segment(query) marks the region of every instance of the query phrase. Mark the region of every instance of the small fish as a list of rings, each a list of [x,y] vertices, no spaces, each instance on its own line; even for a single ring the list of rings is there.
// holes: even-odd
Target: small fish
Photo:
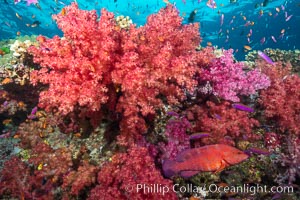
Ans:
[[[8,100],[7,102],[6,100],[2,105],[5,107],[9,104]]]
[[[168,110],[167,115],[172,116],[179,117],[179,114],[173,111],[169,111]]]
[[[37,20],[35,21],[31,24],[31,27],[36,27],[40,25],[41,23],[41,22]]]
[[[248,27],[247,26],[251,25],[251,21],[247,21],[244,25],[244,26]]]
[[[224,21],[224,14],[221,14],[220,21],[220,26],[222,26]]]
[[[275,37],[273,36],[271,36],[271,40],[272,39],[274,43],[277,43],[277,41]]]
[[[35,119],[36,117],[36,115],[34,114],[36,114],[38,109],[37,106],[33,108],[30,115],[28,117],[27,115],[28,119]]]
[[[210,136],[209,133],[201,132],[199,133],[195,133],[189,136],[190,141],[191,140],[195,140],[200,139],[205,137],[209,137]]]
[[[65,16],[66,14],[66,9],[64,8],[62,8],[61,13],[62,16]]]
[[[252,50],[252,48],[250,46],[246,45],[244,45],[244,49],[248,51]]]
[[[82,137],[81,136],[81,133],[76,133],[72,136],[74,136],[78,138]]]
[[[258,55],[268,63],[274,65],[275,64],[270,57],[269,57],[261,51],[258,51]]]
[[[222,118],[219,114],[214,114],[214,117],[219,120],[223,119]]]
[[[286,17],[285,20],[286,22],[290,20],[291,19],[293,15],[290,15]]]
[[[37,3],[35,3],[35,6],[40,10],[42,10],[41,6]]]
[[[10,27],[12,26],[8,23],[10,22],[5,21],[4,23],[9,27]]]
[[[232,107],[238,110],[248,112],[254,112],[254,109],[245,105],[241,104],[232,104]]]
[[[217,5],[215,1],[213,0],[208,0],[206,4],[208,7],[213,9],[217,8]]]
[[[269,1],[270,0],[264,0],[262,4],[263,7],[266,7],[268,5]]]
[[[66,4],[64,2],[60,1],[57,2],[64,6],[66,6]],[[115,1],[116,1],[117,0],[115,0]]]
[[[33,115],[35,115],[38,109],[36,105],[32,110],[31,113]]]
[[[42,43],[46,41],[46,37],[40,35],[35,39],[40,43]]]
[[[3,125],[7,125],[11,123],[12,121],[12,119],[6,119],[2,121],[2,123]]]
[[[8,132],[0,135],[0,138],[9,138],[11,133],[9,130]]]
[[[3,85],[13,82],[12,81],[11,79],[7,77],[6,79],[5,77],[4,81],[3,79],[1,83]]]
[[[253,147],[249,148],[243,152],[247,153],[245,154],[251,155],[252,153],[262,155],[268,155],[271,153],[266,149],[264,149]]]
[[[16,17],[21,20],[22,20],[22,17],[17,13],[16,12]]]
[[[281,33],[278,37],[279,39],[283,39],[284,35],[284,33]]]
[[[190,14],[188,18],[188,22],[191,23],[193,23],[194,22],[197,11],[196,9],[194,10],[193,10]]]
[[[217,144],[213,145],[208,145],[198,148],[184,150],[177,155],[176,160],[167,160],[163,162],[163,172],[166,177],[171,177],[177,174],[185,178],[188,178],[200,172],[214,172],[216,173],[221,171],[227,167],[237,164],[247,159],[249,156],[243,152],[231,146],[226,145],[222,144]]]
[[[43,169],[43,163],[40,163],[37,168],[38,171],[39,169],[39,171]]]
[[[250,40],[250,36],[248,36],[247,39],[247,41],[249,44],[253,42],[251,41]]]
[[[18,107],[23,108],[26,106],[24,102],[23,101],[19,101],[18,103]]]
[[[264,36],[262,39],[261,37],[260,43],[261,45],[264,44],[266,39],[265,38]]]

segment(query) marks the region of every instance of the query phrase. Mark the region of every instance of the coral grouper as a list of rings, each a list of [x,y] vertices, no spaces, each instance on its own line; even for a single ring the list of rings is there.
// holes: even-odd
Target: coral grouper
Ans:
[[[243,161],[248,158],[248,155],[241,151],[233,147],[227,145],[219,144],[209,145],[202,147],[198,148],[190,149],[183,151],[177,155],[176,160],[168,160],[163,163],[163,169],[165,177],[170,177],[174,175],[178,174],[183,177],[186,178],[190,177],[200,172],[217,172],[221,171],[228,166],[237,164]]]

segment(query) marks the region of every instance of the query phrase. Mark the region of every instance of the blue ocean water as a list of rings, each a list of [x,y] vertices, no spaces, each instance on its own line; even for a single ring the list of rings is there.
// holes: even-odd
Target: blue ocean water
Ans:
[[[86,10],[95,10],[100,14],[101,8],[105,8],[110,11],[115,13],[116,16],[121,15],[129,16],[135,24],[139,26],[144,24],[150,14],[155,13],[166,5],[166,3],[171,3],[175,5],[184,19],[184,23],[200,23],[200,29],[202,40],[201,46],[211,45],[215,45],[226,48],[234,48],[236,58],[243,59],[248,50],[245,50],[245,46],[254,50],[269,48],[277,48],[285,50],[292,50],[300,48],[300,2],[296,0],[215,0],[216,8],[207,7],[207,0],[172,0],[168,1],[158,0],[135,1],[131,0],[100,0],[96,1],[86,0],[76,0],[80,8]],[[11,0],[1,0],[0,22],[1,26],[0,33],[0,40],[14,38],[18,35],[37,35],[41,34],[50,37],[57,35],[62,35],[62,33],[57,27],[55,21],[52,20],[51,15],[59,13],[65,5],[69,5],[72,1],[68,0],[39,1],[38,4],[32,4],[27,7],[26,0],[21,0],[18,4]],[[220,21],[223,15],[223,22]]]

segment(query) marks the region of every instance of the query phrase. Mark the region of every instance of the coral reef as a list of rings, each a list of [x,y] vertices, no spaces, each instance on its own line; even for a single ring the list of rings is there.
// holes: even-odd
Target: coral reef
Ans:
[[[200,88],[200,91],[213,94],[224,99],[236,102],[240,101],[238,95],[249,95],[254,94],[258,90],[267,88],[270,84],[268,77],[260,72],[256,69],[246,72],[242,69],[246,68],[242,62],[235,62],[232,55],[233,51],[232,49],[230,50],[224,50],[223,55],[213,60],[211,64],[202,70],[199,79],[206,83],[206,87],[203,88],[211,87],[211,90],[203,89]]]
[[[289,63],[291,64],[293,73],[298,73],[299,76],[300,74],[300,50],[298,49],[293,50],[289,50],[273,49],[267,48],[263,50],[274,62]],[[258,59],[257,52],[257,51],[253,50],[255,51],[250,51],[245,57],[248,64],[246,65],[254,67],[253,66],[255,65],[255,60]]]
[[[153,115],[157,109],[161,108],[163,104],[163,96],[171,105],[185,99],[185,91],[181,88],[184,87],[191,93],[196,83],[192,76],[196,73],[196,53],[195,48],[200,41],[197,25],[181,25],[182,21],[174,7],[170,5],[156,14],[149,17],[146,25],[139,28],[132,27],[127,32],[116,29],[116,24],[113,20],[113,14],[103,10],[99,22],[96,21],[96,12],[80,11],[75,3],[66,8],[66,15],[61,14],[53,16],[64,33],[64,38],[55,37],[51,40],[39,35],[37,39],[40,43],[40,47],[31,47],[30,51],[34,57],[34,61],[40,64],[41,69],[31,72],[31,81],[35,85],[39,82],[49,85],[49,89],[41,92],[39,106],[49,111],[56,107],[64,116],[73,111],[76,106],[87,108],[87,113],[100,110],[103,104],[113,104],[117,99],[116,112],[122,113],[123,117],[120,124],[121,134],[119,138],[120,143],[127,144],[134,138],[147,131],[145,120],[141,116]],[[122,94],[119,99],[111,98],[115,93]],[[78,17],[74,20],[73,15]]]
[[[62,200],[73,199],[179,199],[260,199],[276,199],[275,194],[265,193],[216,192],[212,193],[203,190],[189,191],[180,190],[190,184],[198,188],[213,184],[224,187],[259,184],[269,186],[296,186],[294,194],[280,194],[283,199],[296,199],[299,195],[299,161],[300,105],[299,76],[294,73],[298,68],[297,51],[289,52],[267,50],[263,51],[274,60],[268,63],[257,57],[256,52],[248,55],[249,60],[255,64],[235,60],[233,51],[210,47],[202,48],[198,24],[183,25],[183,19],[174,5],[168,3],[166,7],[149,16],[145,26],[137,27],[128,17],[116,16],[103,8],[99,19],[95,11],[80,10],[75,2],[53,17],[64,35],[47,38],[41,35],[35,38],[35,42],[27,38],[21,38],[1,44],[0,93],[0,157],[0,197],[6,199],[48,199]],[[177,176],[166,174],[166,166],[170,166]],[[181,170],[183,159],[188,160]]]
[[[282,185],[288,184],[291,185],[294,181],[295,183],[297,176],[299,179],[300,175],[300,144],[300,139],[297,137],[291,135],[286,138],[287,147],[285,151],[278,156],[276,162],[288,169],[285,172],[278,175],[276,179],[277,182]]]
[[[189,128],[191,128],[191,124],[189,122],[186,118],[187,117],[180,117],[178,114],[173,117],[173,119],[168,120],[165,130],[164,134],[167,140],[167,143],[161,142],[158,145],[162,155],[161,154],[161,158],[162,160],[169,159],[174,159],[177,155],[180,152],[186,149],[190,148],[189,136],[186,133]]]
[[[259,126],[259,123],[256,119],[249,117],[249,113],[235,109],[231,105],[230,103],[225,101],[220,104],[218,104],[208,101],[205,106],[201,106],[195,105],[188,109],[189,114],[189,118],[193,124],[192,131],[194,133],[199,132],[208,133],[209,137],[202,138],[201,141],[207,144],[223,143],[231,145],[235,145],[235,141],[241,140],[245,140],[249,141],[253,140],[257,140],[261,138],[261,135],[254,132],[253,129]]]
[[[113,29],[116,25],[113,19],[113,14],[103,10],[99,22],[97,22],[97,18],[96,11],[83,11],[79,10],[77,5],[73,4],[71,6],[65,7],[67,15],[59,14],[53,16],[57,23],[64,33],[64,37],[60,39],[57,35],[52,39],[48,39],[42,36],[38,36],[39,47],[30,46],[29,51],[34,57],[34,61],[40,64],[41,69],[31,72],[31,82],[35,85],[39,82],[45,84],[49,84],[49,89],[44,91],[40,94],[39,106],[49,111],[55,108],[65,115],[73,111],[75,106],[85,107],[90,111],[95,111],[100,110],[102,104],[108,102],[108,86],[111,82],[110,73],[115,62],[119,57],[116,53],[118,50],[118,32]],[[76,21],[73,17],[76,16]]]
[[[149,192],[140,191],[137,187],[138,184],[143,184],[150,187],[153,185],[158,183],[166,187],[172,188],[171,181],[163,178],[159,171],[155,167],[153,160],[149,155],[147,149],[142,147],[131,147],[127,153],[120,153],[115,155],[111,158],[111,162],[104,165],[100,171],[99,171],[97,180],[99,184],[91,191],[90,200],[101,200],[124,199],[176,199],[176,193],[171,190],[164,194],[164,195],[160,192],[151,192],[149,189]]]
[[[299,119],[300,111],[300,88],[297,86],[300,84],[300,80],[299,76],[290,73],[291,67],[289,66],[285,67],[279,64],[271,67],[265,66],[261,66],[265,73],[270,77],[271,81],[271,86],[267,89],[261,92],[259,103],[265,108],[264,115],[270,120],[276,121],[279,126],[278,128],[283,132],[288,131],[298,135],[300,134],[300,117]]]

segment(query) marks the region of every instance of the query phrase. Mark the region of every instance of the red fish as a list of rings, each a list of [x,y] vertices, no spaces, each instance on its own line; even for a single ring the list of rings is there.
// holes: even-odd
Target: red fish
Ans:
[[[165,177],[171,177],[174,175],[178,174],[183,177],[186,178],[193,176],[200,172],[220,172],[225,168],[229,166],[237,164],[243,161],[249,157],[248,155],[241,151],[231,146],[226,145],[222,144],[217,144],[213,145],[209,145],[202,147],[198,148],[190,149],[183,151],[177,155],[176,160],[168,160],[163,163],[163,169]]]

